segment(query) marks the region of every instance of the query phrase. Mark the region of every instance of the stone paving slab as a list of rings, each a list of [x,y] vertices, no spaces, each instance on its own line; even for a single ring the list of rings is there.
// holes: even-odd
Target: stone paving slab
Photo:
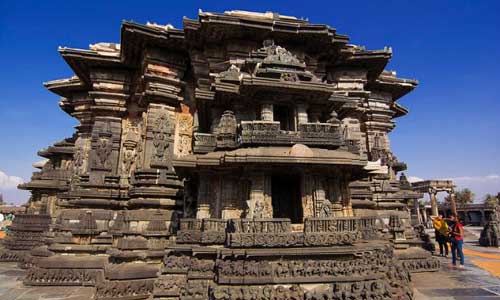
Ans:
[[[62,287],[27,287],[22,284],[22,278],[26,271],[18,269],[16,263],[0,263],[0,299],[3,300],[89,300],[93,298],[93,287],[80,287],[76,286]]]

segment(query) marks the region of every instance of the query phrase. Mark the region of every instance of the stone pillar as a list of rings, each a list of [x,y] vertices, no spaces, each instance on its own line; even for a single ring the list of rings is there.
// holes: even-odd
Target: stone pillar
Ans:
[[[314,181],[313,191],[314,211],[314,216],[317,217],[321,216],[321,211],[326,200],[325,181],[324,177],[322,176],[315,176],[313,177]]]
[[[298,124],[301,124],[308,123],[307,104],[302,103],[298,103],[297,106],[297,114]]]
[[[211,214],[210,213],[210,204],[209,200],[210,194],[210,183],[208,179],[208,174],[200,174],[198,190],[197,201],[197,206],[196,217],[197,219],[210,218]]]
[[[424,227],[427,223],[427,212],[425,206],[424,207],[422,211],[422,222],[424,225]]]
[[[314,208],[314,179],[312,175],[305,171],[301,179],[301,201],[303,213],[303,218],[315,217]]]
[[[455,194],[453,189],[448,192],[450,197],[450,202],[452,210],[452,211],[455,215],[459,215],[457,214],[456,199]]]
[[[419,199],[414,199],[414,203],[413,204],[415,213],[417,220],[418,223],[422,223],[423,221],[421,216],[420,211]]]
[[[247,203],[249,210],[247,214],[248,218],[273,218],[272,201],[269,191],[270,189],[270,183],[266,184],[266,176],[262,173],[256,173],[250,175],[250,180],[251,184],[250,189],[250,198]]]
[[[271,103],[262,103],[261,108],[261,120],[264,121],[274,121],[273,104]]]
[[[438,207],[436,194],[438,193],[436,191],[431,189],[432,190],[429,190],[430,199],[431,205],[431,211],[433,216],[438,216]]]

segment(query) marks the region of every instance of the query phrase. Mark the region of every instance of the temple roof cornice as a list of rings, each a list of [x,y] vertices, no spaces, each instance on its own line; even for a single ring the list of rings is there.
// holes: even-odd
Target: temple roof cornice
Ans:
[[[223,13],[200,12],[197,20],[184,18],[183,25],[188,39],[197,41],[200,45],[209,41],[216,42],[228,39],[241,38],[248,37],[250,32],[255,39],[261,41],[268,38],[275,38],[281,41],[310,42],[317,46],[325,47],[329,46],[336,49],[348,43],[348,36],[336,33],[337,30],[327,25],[319,24],[311,24],[306,20],[285,16],[270,12],[264,13],[257,13],[241,11],[230,11]],[[322,51],[327,51],[323,47]]]
[[[86,90],[85,85],[77,76],[72,76],[74,77],[69,78],[54,80],[43,83],[46,88],[52,92],[57,94],[63,97],[69,97],[76,92],[81,92]]]
[[[118,69],[126,67],[121,63],[119,51],[115,53],[111,52],[110,53],[92,50],[77,49],[64,47],[60,47],[58,51],[75,73],[81,81],[88,85],[91,83],[90,76],[90,69],[95,68],[100,68],[105,67]]]
[[[388,71],[384,71],[374,81],[368,82],[366,88],[370,90],[376,90],[388,92],[392,95],[393,101],[396,101],[417,87],[418,81],[413,79],[397,78],[395,72]]]

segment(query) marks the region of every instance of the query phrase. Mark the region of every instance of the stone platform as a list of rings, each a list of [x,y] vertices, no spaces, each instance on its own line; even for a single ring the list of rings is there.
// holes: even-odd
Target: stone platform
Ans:
[[[466,236],[465,250],[466,260],[465,268],[461,269],[451,267],[451,258],[439,258],[441,262],[441,270],[437,272],[412,274],[412,280],[415,300],[425,300],[429,299],[442,300],[479,300],[500,299],[500,279],[499,275],[500,255],[500,250],[493,248],[486,248],[477,246],[477,239],[470,230]],[[15,263],[0,263],[0,299],[5,300],[85,300],[93,298],[94,289],[90,287],[27,287],[22,285],[22,279],[26,271],[19,269]]]

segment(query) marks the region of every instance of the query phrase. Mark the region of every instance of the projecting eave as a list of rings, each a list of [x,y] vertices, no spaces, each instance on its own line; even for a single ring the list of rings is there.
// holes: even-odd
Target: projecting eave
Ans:
[[[392,56],[392,48],[386,48],[379,50],[366,50],[358,46],[347,48],[342,50],[343,59],[336,63],[337,65],[349,67],[359,68],[367,70],[367,76],[368,80],[373,80],[379,77],[384,70]]]
[[[148,47],[156,47],[168,49],[172,51],[179,52],[185,51],[184,38],[184,30],[173,28],[172,26],[168,25],[163,26],[155,24],[146,25],[137,23],[130,21],[123,21],[121,29],[121,60],[125,65],[134,66],[138,66],[142,57],[142,51]]]
[[[117,68],[115,69],[125,68],[126,66],[121,63],[119,52],[105,52],[89,50],[61,47],[58,50],[63,58],[72,69],[78,78],[87,85],[90,85],[90,70],[94,68]]]
[[[243,148],[227,151],[217,151],[204,154],[196,154],[184,156],[174,160],[174,167],[179,168],[214,167],[231,165],[252,164],[250,165],[260,164],[269,166],[270,164],[283,165],[340,165],[353,167],[361,171],[367,163],[366,159],[357,154],[342,150],[332,150],[317,148],[311,148],[304,146],[306,150],[296,152],[297,146],[290,147],[265,147]]]
[[[76,76],[72,76],[74,77],[64,79],[52,80],[53,81],[44,82],[43,85],[50,91],[54,93],[63,97],[71,97],[75,93],[85,91],[85,84]]]
[[[266,13],[259,13],[240,11],[231,11],[223,13],[200,12],[197,20],[184,18],[183,22],[183,26],[186,33],[186,37],[190,43],[201,45],[208,42],[215,43],[230,39],[250,39],[261,42],[266,39],[274,39],[284,42],[299,42],[309,46],[312,49],[325,53],[332,49],[338,49],[347,43],[349,38],[345,35],[337,34],[335,29],[327,25],[319,24],[311,24],[306,20],[285,16],[270,12]]]
[[[402,117],[403,116],[408,114],[409,110],[406,108],[395,102],[394,102],[391,107],[391,111],[392,109],[395,113],[393,117],[394,118]]]
[[[418,85],[418,81],[413,79],[409,79],[401,78],[396,77],[394,72],[384,71],[377,79],[367,84],[366,88],[370,90],[378,90],[388,92],[392,94],[393,101],[397,101],[397,100],[415,89]]]

